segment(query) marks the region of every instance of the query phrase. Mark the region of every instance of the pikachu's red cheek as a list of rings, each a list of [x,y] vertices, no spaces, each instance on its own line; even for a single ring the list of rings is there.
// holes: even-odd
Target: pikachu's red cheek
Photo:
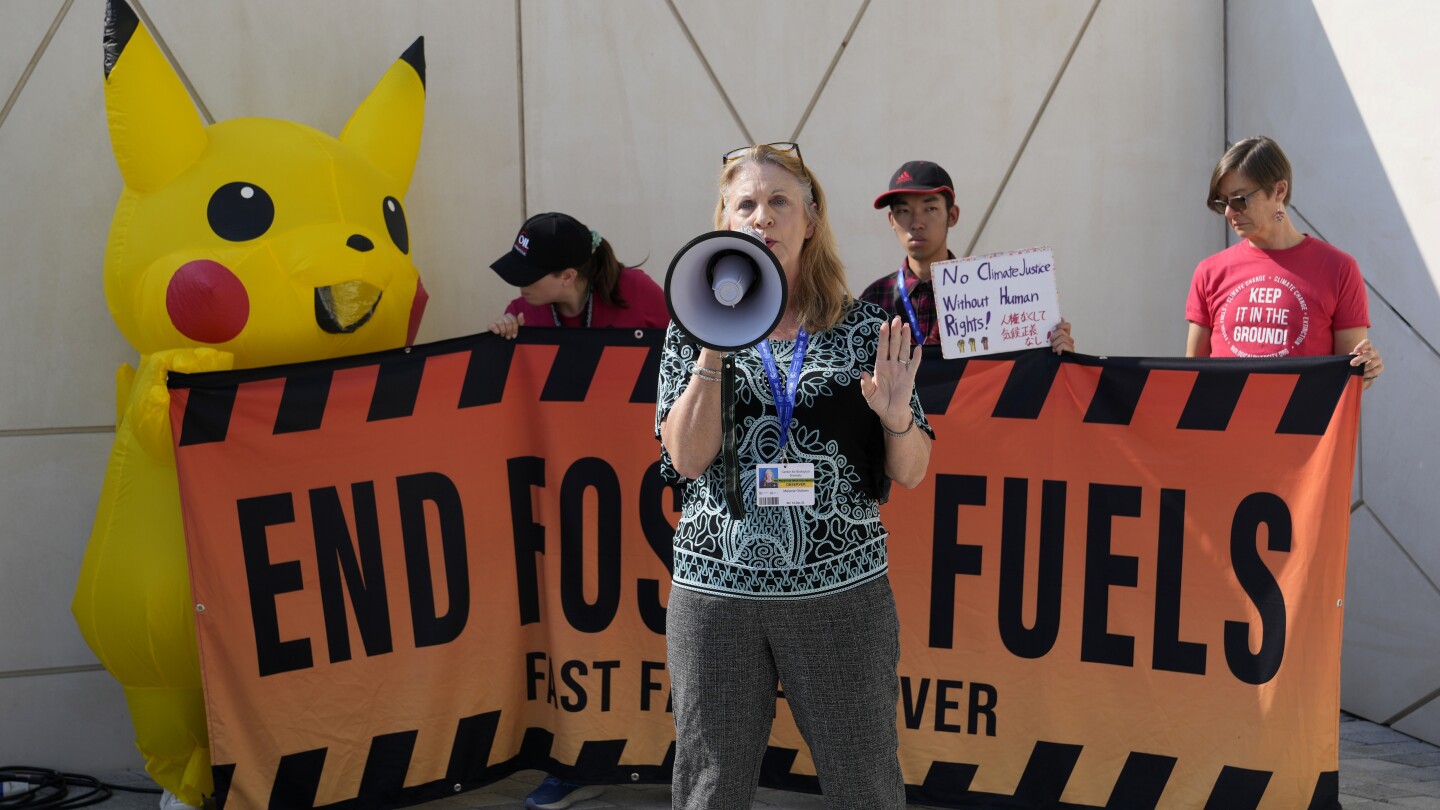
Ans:
[[[166,298],[167,311],[174,326],[188,338],[205,343],[217,344],[231,340],[239,334],[247,323],[250,309],[247,292],[241,280],[225,266],[210,260],[195,260],[182,265],[169,281]]]

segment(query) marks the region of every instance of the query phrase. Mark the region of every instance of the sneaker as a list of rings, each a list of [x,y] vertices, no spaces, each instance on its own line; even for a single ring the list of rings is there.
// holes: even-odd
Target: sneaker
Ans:
[[[195,806],[187,804],[182,801],[168,790],[164,790],[161,794],[158,805],[161,810],[198,810]]]
[[[557,776],[547,776],[538,787],[525,798],[524,807],[533,810],[563,810],[580,801],[598,796],[603,790],[603,786],[578,784],[564,781]]]

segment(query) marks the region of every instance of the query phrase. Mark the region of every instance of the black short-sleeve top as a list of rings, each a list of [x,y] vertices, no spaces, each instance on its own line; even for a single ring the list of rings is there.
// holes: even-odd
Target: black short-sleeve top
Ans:
[[[890,486],[884,472],[885,439],[880,421],[864,400],[860,387],[861,371],[873,373],[879,328],[886,315],[877,305],[852,301],[843,320],[833,328],[810,336],[803,360],[789,435],[782,460],[780,424],[763,360],[755,346],[736,353],[736,445],[746,517],[732,520],[726,507],[721,453],[693,482],[680,477],[662,446],[662,473],[668,481],[684,485],[683,508],[674,539],[674,585],[716,595],[758,599],[810,598],[845,590],[884,575],[887,570],[886,533],[878,509]],[[659,382],[655,433],[688,385],[720,385],[690,374],[701,349],[671,322],[665,339]],[[756,503],[757,465],[782,462],[814,464],[816,503],[812,506],[759,507]],[[769,343],[782,385],[790,368],[796,342],[773,340]],[[916,394],[912,390],[911,407],[917,428],[934,437]]]

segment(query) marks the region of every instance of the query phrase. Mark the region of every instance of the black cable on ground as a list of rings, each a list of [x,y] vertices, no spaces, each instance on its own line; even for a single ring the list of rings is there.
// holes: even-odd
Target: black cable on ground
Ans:
[[[61,808],[77,808],[98,804],[111,798],[114,790],[143,793],[160,794],[159,788],[129,787],[105,783],[94,777],[82,774],[66,773],[50,769],[24,766],[0,767],[0,784],[5,785],[0,797],[0,808],[24,808],[28,810],[57,810]]]

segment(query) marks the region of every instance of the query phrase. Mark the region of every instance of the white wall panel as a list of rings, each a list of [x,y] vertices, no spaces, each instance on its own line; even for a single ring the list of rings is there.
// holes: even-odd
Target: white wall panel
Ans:
[[[90,774],[103,771],[144,767],[144,761],[134,744],[134,737],[121,686],[105,671],[87,671],[75,673],[0,679],[0,716],[5,718],[5,732],[0,734],[0,760],[7,765],[29,765]]]
[[[871,207],[899,165],[911,159],[932,160],[945,168],[955,184],[962,217],[947,239],[950,249],[962,256],[1089,8],[1088,4],[1057,0],[1017,3],[875,0],[870,5],[800,136],[805,156],[825,184],[834,225],[851,286],[857,293],[879,276],[896,271],[903,254],[883,212]]]
[[[1425,346],[1411,329],[1386,308],[1372,305],[1373,337],[1384,352],[1387,371],[1364,395],[1362,418],[1363,493],[1365,500],[1431,580],[1440,584],[1440,543],[1436,543],[1436,527],[1440,525],[1440,499],[1435,498],[1435,474],[1440,468],[1436,458],[1437,443],[1433,431],[1422,427],[1433,420],[1433,404],[1440,401],[1440,359]],[[1440,679],[1433,686],[1440,690]]]
[[[109,221],[121,188],[106,129],[102,90],[103,6],[91,0],[74,4],[0,129],[0,175],[5,193],[0,196],[0,276],[6,280],[5,294],[0,295],[0,337],[5,349],[7,382],[0,392],[0,430],[114,423],[114,367],[133,356],[110,319],[103,295],[102,262]]]
[[[1429,741],[1440,740],[1440,697],[1431,700],[1402,719],[1393,724],[1393,728],[1404,733]]]
[[[509,246],[522,219],[522,176],[518,101],[515,5],[509,0],[448,0],[441,8],[428,8],[423,20],[429,66],[427,121],[417,173],[406,203],[412,215],[415,258],[431,297],[418,340],[428,341],[481,332],[515,293],[490,271],[488,264]]]
[[[62,436],[28,436],[0,438],[0,470],[7,471],[0,492],[0,515],[6,516],[0,534],[0,593],[5,595],[3,643],[0,647],[0,672],[93,664],[97,661],[85,644],[71,612],[70,606],[93,519],[113,434],[82,434]]]
[[[42,41],[45,34],[64,5],[63,0],[38,0],[34,2],[8,4],[3,8],[4,24],[0,26],[0,107],[8,98]]]
[[[462,5],[429,3],[412,8],[370,0],[341,4],[271,0],[215,5],[189,3],[182,0],[143,0],[143,7],[178,64],[216,120],[253,116],[293,120],[337,136],[352,112],[392,63],[424,31],[425,12],[439,8],[444,11],[431,27],[458,27],[467,25]]]
[[[610,240],[621,260],[634,263],[649,254],[646,270],[661,282],[674,252],[696,235],[711,230],[721,154],[745,140],[663,0],[626,0],[619,2],[582,4],[531,2],[522,3],[524,54],[528,204],[531,213],[554,210],[569,213]],[[480,246],[483,268],[509,248],[521,221],[517,216],[502,239]],[[498,301],[491,317],[504,308]]]
[[[1440,595],[1433,582],[1426,580],[1367,508],[1358,510],[1352,520],[1347,576],[1344,639],[1341,667],[1341,704],[1345,710],[1374,721],[1385,722],[1428,695],[1432,695],[1440,681],[1440,624],[1434,620],[1440,613]]]
[[[1054,247],[1062,313],[1073,323],[1078,350],[1086,354],[1183,355],[1185,297],[1196,262],[1224,246],[1220,222],[1202,203],[1212,166],[1221,151],[1219,118],[1223,81],[1219,61],[1222,21],[1218,5],[1196,3],[1152,3],[1141,0],[1103,1],[975,250],[980,254],[1043,245]]]
[[[783,4],[760,0],[730,0],[721,4],[704,0],[677,0],[675,5],[753,139],[761,143],[790,140],[862,4],[860,0],[792,0]],[[875,2],[869,10],[888,14],[887,3]],[[748,145],[739,140],[730,148]]]
[[[1295,169],[1295,204],[1329,241],[1355,255],[1367,280],[1434,346],[1440,346],[1440,232],[1432,225],[1440,220],[1440,161],[1435,160],[1434,133],[1440,129],[1440,107],[1426,90],[1433,82],[1440,50],[1436,37],[1436,8],[1433,4],[1408,0],[1371,5],[1328,1],[1312,3],[1231,3],[1231,139],[1253,134],[1272,134],[1285,149]]]

